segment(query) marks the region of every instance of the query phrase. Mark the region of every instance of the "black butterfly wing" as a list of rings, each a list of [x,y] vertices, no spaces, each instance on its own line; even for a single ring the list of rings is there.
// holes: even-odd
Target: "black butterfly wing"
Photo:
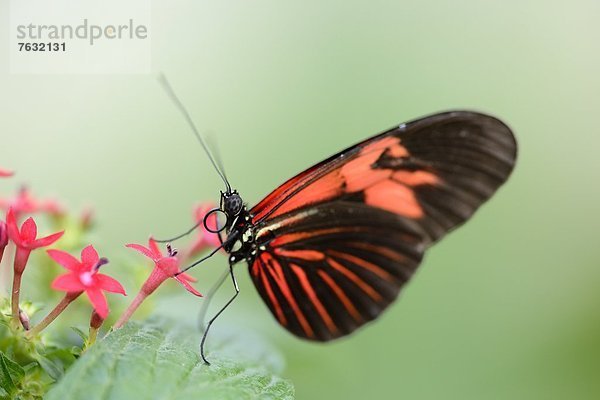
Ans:
[[[257,231],[257,241],[263,247],[250,269],[250,274],[257,289],[279,323],[296,335],[308,339],[326,341],[345,335],[378,316],[397,296],[401,287],[410,277],[421,261],[425,245],[420,227],[410,219],[359,203],[336,201],[278,218]]]
[[[296,335],[317,340],[327,340],[347,334],[378,315],[397,295],[400,288],[418,265],[425,248],[465,221],[505,182],[513,168],[516,157],[516,142],[509,128],[499,120],[483,114],[464,111],[454,111],[430,116],[401,125],[349,148],[312,167],[283,184],[250,210],[256,229],[256,239],[260,247],[250,267],[251,276],[263,298],[279,322]]]

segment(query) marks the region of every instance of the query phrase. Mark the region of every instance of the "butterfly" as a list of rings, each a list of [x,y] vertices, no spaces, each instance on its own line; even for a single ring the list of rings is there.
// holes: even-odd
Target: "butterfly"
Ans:
[[[206,364],[204,346],[208,331],[215,320],[233,301],[240,291],[232,267],[245,260],[255,287],[277,322],[291,333],[303,339],[323,342],[346,336],[376,318],[393,302],[420,264],[426,250],[450,231],[465,222],[509,177],[516,161],[517,145],[510,127],[492,116],[470,111],[451,111],[432,115],[401,124],[343,150],[286,181],[250,209],[237,191],[233,189],[198,135],[201,142],[226,185],[226,191],[221,193],[220,206],[205,215],[203,222],[206,229],[220,234],[221,246],[185,269],[190,269],[223,248],[228,254],[229,272],[236,293],[207,324],[201,343],[201,355]],[[209,219],[216,211],[226,218],[222,226],[209,226]]]

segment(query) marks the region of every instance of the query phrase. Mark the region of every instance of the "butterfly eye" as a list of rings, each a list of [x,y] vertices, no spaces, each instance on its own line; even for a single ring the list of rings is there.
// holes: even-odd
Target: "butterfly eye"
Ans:
[[[224,197],[224,207],[225,213],[229,216],[233,217],[239,214],[243,207],[243,201],[238,194],[234,192],[234,193]]]
[[[208,232],[213,233],[219,233],[223,231],[227,226],[227,215],[222,209],[216,208],[209,211],[204,217],[203,222],[204,227]]]

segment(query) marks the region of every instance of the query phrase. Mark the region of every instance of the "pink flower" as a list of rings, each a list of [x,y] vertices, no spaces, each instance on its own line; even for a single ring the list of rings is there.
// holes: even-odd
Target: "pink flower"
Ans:
[[[14,269],[11,299],[12,316],[15,321],[19,319],[19,302],[21,282],[21,278],[27,264],[31,251],[41,247],[49,246],[58,240],[63,235],[64,231],[59,232],[42,238],[37,239],[37,226],[35,222],[32,218],[28,218],[22,225],[20,230],[19,230],[13,209],[9,208],[6,218],[7,229],[9,238],[14,242],[17,247],[14,259]]]
[[[154,239],[150,238],[147,247],[137,244],[128,244],[125,246],[136,250],[152,260],[156,264],[150,275],[132,302],[114,325],[115,329],[122,327],[130,318],[147,297],[157,289],[163,282],[169,278],[174,278],[185,287],[188,291],[197,296],[202,296],[196,289],[191,286],[189,282],[194,282],[195,279],[184,273],[180,273],[179,262],[176,256],[176,251],[173,251],[169,245],[167,245],[168,254],[166,256],[162,254]]]
[[[109,310],[104,291],[126,295],[125,291],[121,284],[113,278],[107,275],[98,273],[99,268],[109,261],[105,258],[100,258],[97,252],[91,244],[81,251],[81,262],[68,253],[60,250],[48,250],[47,252],[50,257],[59,264],[70,271],[66,274],[58,276],[52,283],[51,288],[71,293],[86,293],[95,310],[102,319],[107,317]]]
[[[64,211],[60,204],[56,201],[51,199],[43,200],[39,200],[34,198],[27,187],[22,187],[13,199],[0,199],[0,208],[7,209],[12,208],[17,217],[17,218],[23,214],[28,214],[38,212],[46,212],[52,215],[62,215]]]
[[[34,220],[30,217],[24,222],[19,230],[13,209],[9,208],[6,217],[7,228],[9,238],[14,242],[17,247],[17,251],[15,257],[15,272],[22,273],[29,257],[31,251],[41,247],[45,247],[50,245],[57,241],[64,233],[64,230],[38,239],[37,236],[37,226]]]
[[[189,282],[195,282],[194,278],[184,273],[176,275],[180,270],[179,265],[179,261],[176,256],[176,252],[171,251],[170,246],[168,246],[169,255],[164,256],[159,249],[155,240],[150,238],[147,247],[137,244],[127,244],[126,247],[134,249],[154,261],[155,267],[144,284],[141,291],[147,296],[156,290],[163,282],[169,278],[174,278],[190,292],[197,296],[202,296],[198,291],[189,284]]]
[[[0,169],[0,177],[9,177],[13,175],[14,174],[13,171],[8,170],[1,168]]]

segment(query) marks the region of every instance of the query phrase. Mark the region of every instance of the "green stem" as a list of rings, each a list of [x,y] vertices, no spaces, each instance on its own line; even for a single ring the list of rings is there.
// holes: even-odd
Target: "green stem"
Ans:
[[[86,348],[94,344],[97,338],[97,335],[99,330],[98,328],[90,327],[89,332],[88,338],[86,344]]]
[[[67,292],[65,296],[45,318],[37,325],[27,332],[28,337],[32,337],[36,335],[44,329],[66,309],[69,304],[79,296],[83,292]]]
[[[15,271],[13,277],[11,304],[12,308],[12,318],[14,322],[20,321],[19,316],[19,305],[20,289],[21,283],[22,273]]]

